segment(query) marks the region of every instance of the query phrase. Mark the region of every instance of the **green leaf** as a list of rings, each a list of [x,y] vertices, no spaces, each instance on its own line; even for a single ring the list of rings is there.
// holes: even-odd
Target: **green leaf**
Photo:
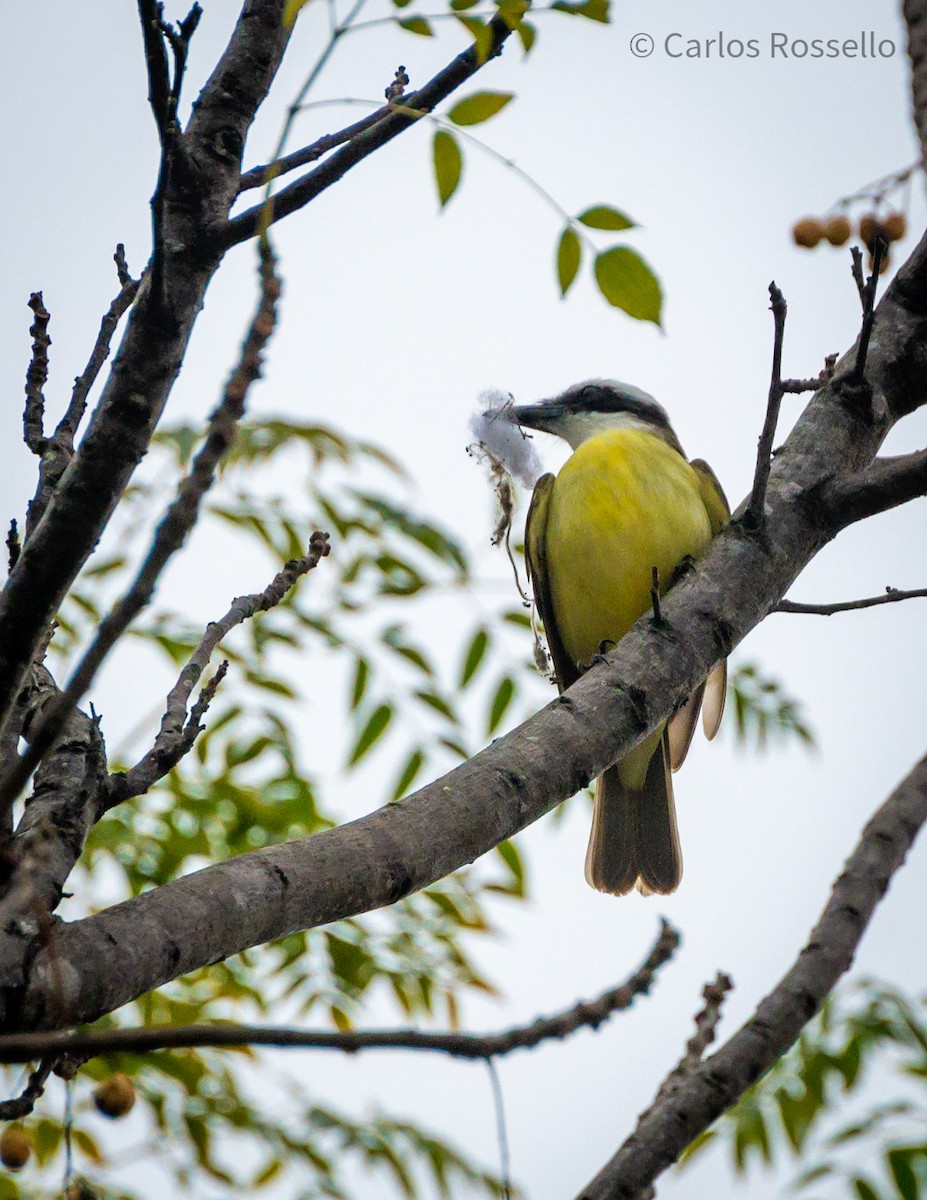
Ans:
[[[433,144],[433,164],[440,205],[444,207],[456,191],[461,179],[463,160],[461,151],[455,136],[443,130],[439,130],[434,133]]]
[[[474,677],[483,661],[490,642],[489,634],[483,627],[476,631],[467,648],[460,671],[458,685],[460,689],[465,688]]]
[[[411,753],[399,775],[394,786],[391,797],[393,802],[402,798],[408,791],[418,776],[425,762],[425,755],[420,748],[416,748]]]
[[[411,17],[397,21],[399,26],[407,31],[421,36],[430,37],[434,36],[432,28],[429,22],[424,17]]]
[[[609,0],[584,0],[580,3],[572,3],[568,0],[556,0],[552,6],[554,10],[578,16],[601,23],[609,23],[610,17],[610,5]]]
[[[581,263],[582,253],[582,245],[579,237],[571,226],[567,226],[563,231],[559,242],[557,254],[557,273],[562,296],[565,296],[576,277]]]
[[[888,1151],[887,1156],[888,1165],[899,1196],[903,1200],[918,1200],[919,1194],[918,1179],[911,1165],[912,1151],[907,1147],[896,1147]]]
[[[487,61],[492,48],[493,40],[493,30],[484,20],[475,16],[458,15],[457,19],[462,26],[467,29],[473,38],[475,54],[478,62],[482,64]]]
[[[536,40],[537,34],[536,27],[527,21],[522,20],[516,27],[515,31],[521,41],[525,55],[529,54]]]
[[[462,12],[474,7],[479,3],[479,0],[451,0],[450,5],[450,9],[454,12]]]
[[[363,727],[352,749],[347,766],[353,766],[360,761],[382,735],[389,725],[393,715],[393,710],[391,705],[383,703],[376,708]]]
[[[578,220],[587,227],[602,230],[620,231],[635,227],[636,223],[620,210],[608,205],[598,205],[589,208],[579,215]]]
[[[853,1187],[859,1200],[881,1200],[879,1194],[873,1186],[860,1176],[853,1179]]]
[[[650,321],[660,326],[661,322],[662,292],[656,277],[641,257],[634,251],[626,247],[614,247],[597,256],[595,263],[595,276],[601,292],[608,302],[636,319]]]
[[[356,711],[360,704],[366,691],[370,670],[368,661],[359,657],[356,662],[350,705],[350,711]]]
[[[502,721],[515,695],[515,682],[507,676],[500,681],[492,700],[487,723],[487,735],[493,734]]]
[[[491,118],[504,108],[514,98],[512,93],[504,92],[482,91],[465,98],[457,103],[448,113],[448,118],[454,123],[461,126],[470,126],[481,123]]]
[[[438,694],[430,690],[417,690],[413,693],[418,699],[456,725],[459,722],[457,716],[451,706]]]

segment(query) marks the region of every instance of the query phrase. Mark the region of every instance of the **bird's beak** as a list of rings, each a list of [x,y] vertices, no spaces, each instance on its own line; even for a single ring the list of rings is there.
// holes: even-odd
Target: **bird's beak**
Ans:
[[[515,405],[511,410],[515,420],[520,426],[546,432],[552,432],[562,413],[561,407],[557,401],[543,400],[529,405]]]

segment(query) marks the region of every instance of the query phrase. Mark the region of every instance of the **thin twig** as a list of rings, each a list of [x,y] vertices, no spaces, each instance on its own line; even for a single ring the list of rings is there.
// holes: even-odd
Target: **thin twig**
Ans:
[[[21,552],[21,546],[17,522],[15,518],[11,520],[6,539],[6,545],[8,553],[8,572],[11,572],[15,566]]]
[[[274,161],[251,169],[241,175],[239,186],[239,193],[255,188],[264,186],[292,170],[315,161],[330,150],[348,141],[380,120],[390,111],[390,105],[383,105],[371,114],[337,132],[323,136],[310,145]]]
[[[69,405],[55,432],[55,437],[72,445],[74,436],[82,418],[86,407],[87,397],[110,353],[111,341],[121,318],[131,305],[139,288],[140,280],[134,280],[124,272],[125,262],[123,248],[120,243],[114,256],[121,285],[121,290],[114,299],[102,320],[98,334],[88,361],[82,373],[75,380]]]
[[[487,1057],[485,1061],[490,1078],[495,1112],[500,1161],[500,1175],[502,1191],[502,1200],[511,1200],[511,1174],[510,1155],[503,1094],[497,1067],[492,1057]]]
[[[137,614],[146,606],[169,559],[181,548],[197,519],[202,500],[212,484],[221,461],[234,441],[251,384],[259,377],[263,351],[274,329],[280,282],[275,272],[275,259],[266,238],[261,243],[261,298],[243,346],[240,359],[226,386],[222,400],[211,416],[205,441],[156,530],[150,550],[128,590],[99,625],[96,636],[60,696],[46,706],[25,754],[15,761],[0,782],[0,813],[13,803],[39,761],[60,732],[70,712],[84,694],[102,662]]]
[[[109,776],[104,806],[107,811],[124,800],[143,793],[172,769],[191,748],[202,727],[201,721],[229,664],[223,663],[201,693],[187,717],[187,704],[192,691],[205,669],[214,650],[233,628],[260,612],[267,611],[279,604],[299,579],[317,566],[319,561],[329,553],[328,534],[316,531],[312,534],[307,555],[290,561],[263,592],[237,597],[220,620],[209,625],[168,696],[159,732],[152,748],[129,770]]]
[[[859,278],[857,282],[863,311],[863,317],[858,341],[855,365],[849,379],[851,386],[860,386],[864,383],[866,362],[870,340],[875,318],[875,300],[881,264],[888,247],[886,240],[882,236],[877,236],[873,247],[871,272],[863,287],[859,290]],[[854,278],[862,272],[857,250],[854,256]]]
[[[784,295],[772,281],[769,286],[770,307],[774,317],[774,343],[772,368],[765,422],[759,439],[756,466],[751,496],[743,518],[744,525],[754,530],[763,528],[765,517],[765,497],[771,466],[773,445],[783,393],[781,374],[781,363],[787,306]]]
[[[615,1013],[630,1008],[636,997],[648,993],[660,968],[672,957],[680,941],[680,934],[664,920],[658,937],[642,966],[618,987],[611,988],[592,1001],[581,1002],[557,1014],[495,1034],[440,1033],[416,1030],[320,1031],[228,1024],[109,1029],[105,1031],[71,1031],[0,1036],[0,1063],[28,1062],[40,1055],[70,1053],[92,1056],[120,1051],[141,1053],[159,1049],[171,1049],[197,1046],[228,1047],[243,1045],[262,1045],[286,1048],[328,1049],[351,1053],[367,1049],[384,1048],[436,1051],[458,1058],[481,1059],[505,1055],[517,1049],[532,1049],[546,1040],[562,1039],[583,1028],[596,1029]]]
[[[170,86],[168,62],[161,30],[160,5],[154,0],[138,0],[138,7],[143,36],[143,41],[149,87],[149,102],[163,147],[167,138]]]
[[[44,389],[48,374],[48,351],[51,341],[47,331],[50,315],[43,304],[43,295],[40,291],[31,294],[28,304],[34,315],[34,321],[29,331],[32,336],[32,355],[27,371],[25,388],[26,400],[24,415],[24,441],[33,454],[42,457],[46,447],[43,425],[45,398]]]
[[[0,1101],[0,1121],[19,1120],[28,1115],[33,1111],[35,1104],[44,1092],[45,1085],[55,1065],[56,1060],[53,1056],[43,1059],[39,1065],[29,1076],[26,1087],[20,1096],[4,1101]]]
[[[781,600],[772,611],[786,613],[828,616],[843,612],[859,610],[915,598],[927,598],[927,588],[907,590],[901,590],[888,586],[884,594],[857,600],[824,604],[803,603],[786,600]]]
[[[661,626],[664,622],[662,611],[660,597],[660,575],[658,566],[652,566],[651,571],[651,585],[650,594],[654,623]]]

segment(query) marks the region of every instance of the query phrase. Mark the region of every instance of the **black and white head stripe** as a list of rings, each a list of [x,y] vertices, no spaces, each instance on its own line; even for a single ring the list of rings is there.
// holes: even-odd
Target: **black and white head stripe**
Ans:
[[[665,410],[651,395],[632,385],[615,381],[593,379],[574,385],[556,398],[529,405],[515,406],[511,409],[512,416],[519,425],[553,434],[564,439],[575,449],[589,438],[608,430],[621,429],[636,429],[650,431],[681,451]]]
[[[614,380],[593,379],[572,386],[560,395],[555,402],[574,412],[601,413],[627,413],[647,423],[667,428],[671,427],[667,413],[652,395],[633,385]]]

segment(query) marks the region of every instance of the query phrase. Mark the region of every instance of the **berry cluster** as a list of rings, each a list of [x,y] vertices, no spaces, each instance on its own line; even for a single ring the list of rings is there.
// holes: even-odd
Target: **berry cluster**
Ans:
[[[796,222],[792,229],[792,237],[795,244],[804,248],[813,249],[824,240],[834,246],[843,246],[851,237],[853,230],[850,220],[845,214],[840,213],[827,218],[805,217]],[[888,244],[903,239],[907,226],[905,214],[899,211],[891,211],[881,217],[873,212],[864,214],[858,221],[858,234],[868,252],[870,270],[872,269],[875,244],[880,237]],[[882,256],[881,271],[885,271],[889,264],[889,255],[887,251]]]
[[[120,1072],[98,1084],[93,1094],[93,1100],[98,1112],[110,1118],[116,1119],[126,1116],[135,1104],[136,1096],[134,1085],[128,1076]],[[27,1130],[17,1123],[8,1125],[0,1136],[0,1162],[11,1171],[21,1170],[27,1163],[33,1151],[32,1141]],[[73,1180],[65,1190],[65,1200],[96,1200],[96,1194],[93,1189],[81,1181]]]

